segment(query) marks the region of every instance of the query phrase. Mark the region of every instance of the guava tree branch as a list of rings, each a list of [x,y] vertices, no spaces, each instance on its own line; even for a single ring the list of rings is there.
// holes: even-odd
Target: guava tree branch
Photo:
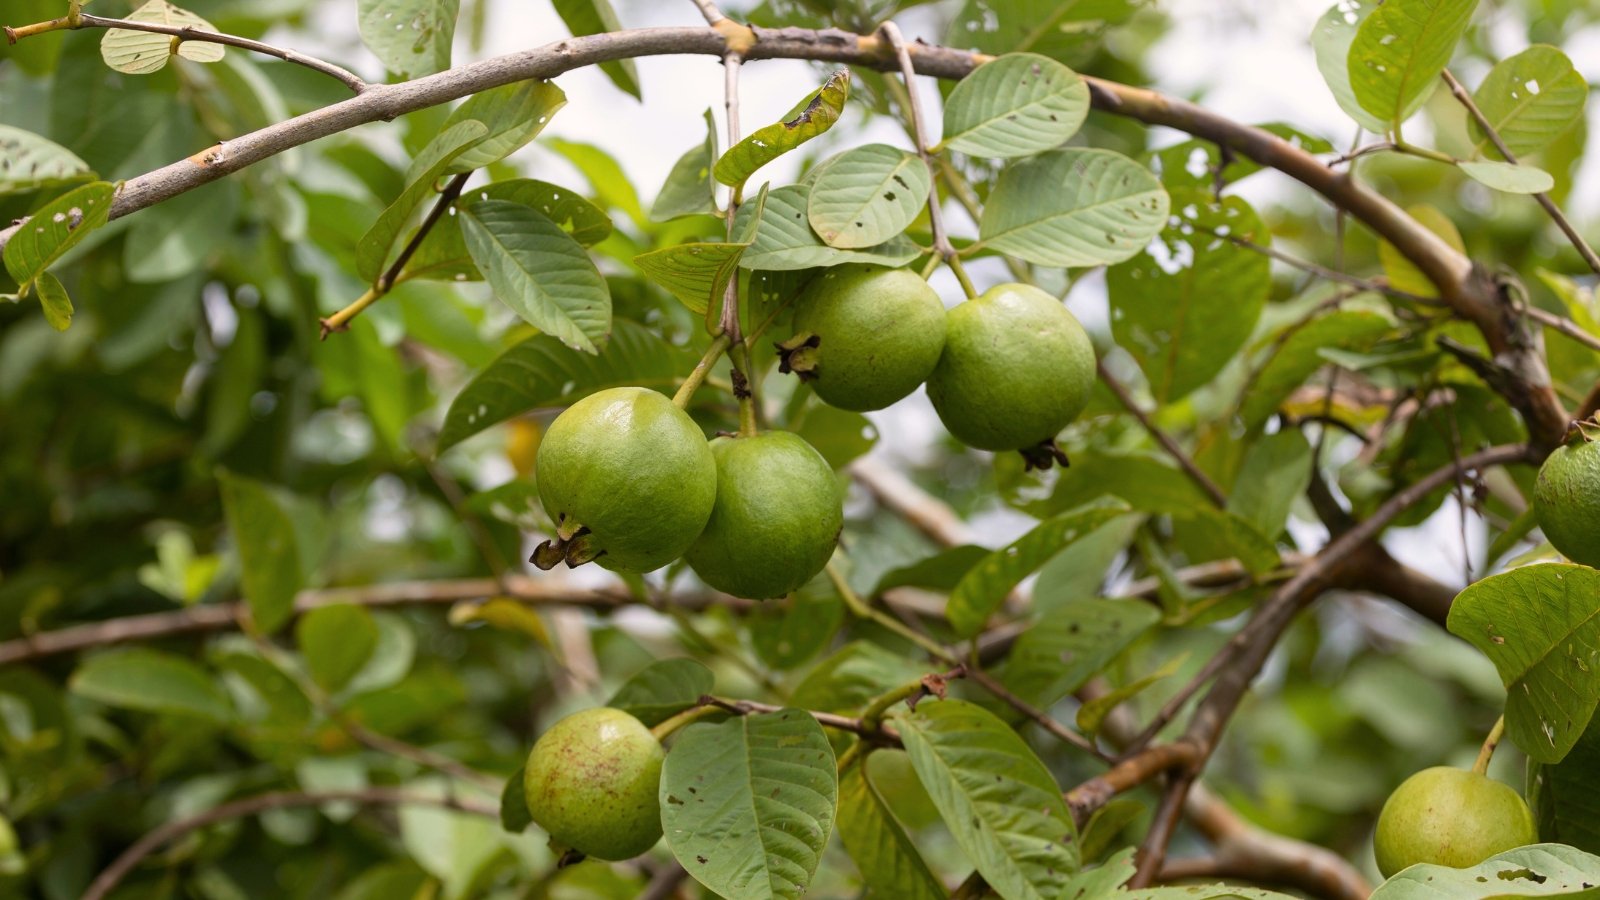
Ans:
[[[104,900],[139,863],[163,846],[196,830],[222,822],[255,815],[272,810],[314,806],[330,803],[352,803],[364,806],[386,806],[417,805],[434,806],[489,818],[498,818],[498,809],[487,804],[453,796],[429,796],[389,787],[375,787],[356,791],[333,791],[309,793],[285,792],[267,793],[222,804],[192,816],[168,822],[144,835],[129,847],[95,878],[83,895],[82,900]]]

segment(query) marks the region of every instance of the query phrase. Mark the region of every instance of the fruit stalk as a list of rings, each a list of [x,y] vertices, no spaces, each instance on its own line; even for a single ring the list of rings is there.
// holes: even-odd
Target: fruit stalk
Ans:
[[[729,347],[731,343],[729,336],[725,333],[716,337],[706,352],[675,393],[672,402],[681,409],[686,409],[696,391],[706,380],[716,362]]]
[[[1486,775],[1491,760],[1496,748],[1504,733],[1505,727],[1505,720],[1503,715],[1497,719],[1487,736],[1482,746],[1472,769],[1475,774]]]

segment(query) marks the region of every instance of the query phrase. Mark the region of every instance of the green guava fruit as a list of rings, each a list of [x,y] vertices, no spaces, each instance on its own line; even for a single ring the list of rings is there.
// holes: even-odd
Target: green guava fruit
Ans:
[[[912,271],[869,265],[847,265],[830,268],[812,281],[798,299],[794,316],[794,337],[779,345],[782,372],[796,372],[826,403],[849,411],[879,410],[911,394],[932,372],[945,345],[946,316],[943,304],[928,283]]]
[[[1053,438],[1085,410],[1097,375],[1094,349],[1083,327],[1057,298],[1031,285],[1001,284],[949,311],[945,351],[927,383],[927,393],[947,431],[968,446],[993,451],[1022,450],[1032,464],[1048,466],[1048,457],[1040,458],[1030,450],[1045,444],[1053,450]]]
[[[716,493],[716,465],[706,438],[692,419],[662,394],[640,387],[606,389],[576,402],[553,421],[539,445],[535,466],[538,492],[546,512],[557,525],[557,540],[541,546],[533,559],[543,569],[563,561],[571,567],[594,559],[608,569],[641,573],[654,570],[681,556],[700,534],[710,516]]]
[[[795,433],[769,431],[760,435],[714,439],[711,444],[717,467],[717,499],[704,531],[684,557],[701,579],[715,589],[746,599],[780,598],[804,584],[822,570],[832,556],[843,522],[842,501],[836,476],[819,452]]]
[[[1408,777],[1388,798],[1377,821],[1374,846],[1378,868],[1387,878],[1412,865],[1424,863],[1460,868],[1472,867],[1499,853],[1539,841],[1531,810],[1521,796],[1509,786],[1472,771],[1448,767],[1432,767]]]
[[[651,849],[662,835],[658,794],[664,754],[661,744],[641,721],[618,709],[600,707],[580,711],[558,721],[539,738],[527,759],[524,776],[525,800],[532,819],[550,835],[552,843],[601,860],[615,861],[633,858]]]
[[[1568,558],[1583,565],[1600,568],[1600,442],[1583,441],[1557,448],[1545,461],[1539,472],[1534,492],[1534,506],[1540,527],[1555,548]]]

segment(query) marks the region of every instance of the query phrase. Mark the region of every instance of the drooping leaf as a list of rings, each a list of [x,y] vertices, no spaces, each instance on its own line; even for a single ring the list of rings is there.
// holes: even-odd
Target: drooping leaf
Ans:
[[[181,41],[170,35],[126,29],[114,28],[106,31],[101,42],[102,57],[109,67],[125,74],[150,74],[163,68],[174,53],[191,61],[208,63],[222,60],[225,50],[223,45],[202,41]],[[210,22],[192,12],[175,6],[163,0],[149,0],[126,17],[131,21],[213,32],[219,31]]]
[[[1296,388],[1327,362],[1318,352],[1324,348],[1366,349],[1392,330],[1392,323],[1384,316],[1374,312],[1345,310],[1321,316],[1290,334],[1280,343],[1275,345],[1242,394],[1240,415],[1248,427],[1257,427],[1271,416]]]
[[[379,634],[377,622],[366,608],[353,604],[339,604],[314,608],[299,619],[295,629],[296,640],[313,680],[326,691],[337,692],[368,662],[377,646]]]
[[[465,204],[482,200],[503,200],[531,207],[552,220],[580,244],[588,248],[612,234],[613,226],[608,214],[576,192],[547,182],[531,179],[513,179],[467,190],[466,196],[455,202],[456,215],[443,216],[421,243],[401,274],[400,281],[416,278],[459,281],[482,280],[483,276],[473,262],[461,230],[459,210]]]
[[[477,200],[459,208],[463,234],[469,252],[498,297],[526,321],[573,348],[596,354],[604,346],[613,328],[610,289],[585,249],[548,217],[530,207],[506,200]]]
[[[71,298],[62,283],[50,272],[41,272],[34,282],[34,290],[41,304],[46,321],[57,331],[66,331],[70,326],[74,312]]]
[[[1438,289],[1429,278],[1390,242],[1380,239],[1378,249],[1380,262],[1391,287],[1417,296],[1438,297]],[[1407,213],[1424,227],[1440,237],[1449,245],[1461,253],[1466,254],[1465,244],[1459,231],[1453,221],[1441,210],[1430,204],[1416,204],[1407,208]]]
[[[1166,224],[1169,205],[1168,195],[1150,171],[1129,158],[1108,150],[1070,148],[1050,151],[1004,169],[983,210],[979,229],[981,246],[1040,265],[1068,267],[1117,263],[1138,253]]]
[[[1449,610],[1448,630],[1482,650],[1494,664],[1507,688],[1506,733],[1532,760],[1546,764],[1560,763],[1582,735],[1600,703],[1600,679],[1593,675],[1600,667],[1600,571],[1579,565],[1542,564],[1517,569],[1481,580],[1460,593]]]
[[[1378,5],[1377,0],[1338,0],[1318,21],[1311,35],[1311,44],[1319,71],[1341,109],[1367,131],[1380,134],[1388,130],[1390,123],[1363,108],[1351,85],[1350,68],[1350,48],[1362,23]]]
[[[913,713],[894,718],[912,765],[956,841],[987,882],[1003,896],[1017,900],[1042,900],[1059,897],[1079,862],[1074,827],[1055,779],[1019,735],[1002,721],[979,706],[957,699],[921,701]]]
[[[1270,261],[1264,254],[1233,242],[1234,237],[1258,245],[1270,245],[1270,233],[1250,205],[1237,196],[1225,196],[1219,204],[1205,192],[1190,189],[1173,192],[1174,220],[1146,250],[1107,270],[1107,289],[1111,305],[1112,330],[1118,344],[1133,355],[1144,371],[1157,404],[1164,405],[1185,396],[1213,379],[1249,340],[1271,289]]]
[[[728,283],[737,273],[739,262],[749,243],[697,242],[667,247],[634,257],[634,262],[645,275],[671,293],[693,312],[704,314],[713,299],[720,300]]]
[[[1490,71],[1473,94],[1474,102],[1513,155],[1521,156],[1544,150],[1582,118],[1588,95],[1588,84],[1566,55],[1556,47],[1538,44],[1499,62]],[[1468,126],[1474,141],[1474,152],[1490,159],[1503,158],[1475,119],[1469,117]]]
[[[293,523],[288,513],[269,488],[259,482],[223,471],[218,478],[224,511],[240,563],[242,590],[256,627],[266,634],[276,631],[292,615],[296,592],[301,588],[302,566]]]
[[[359,31],[364,43],[383,63],[388,70],[409,79],[442,71],[450,67],[452,43],[459,11],[459,0],[358,0]]]
[[[839,777],[838,831],[844,848],[856,865],[869,889],[882,895],[915,900],[942,900],[948,893],[930,870],[914,843],[868,776],[864,753],[857,763],[846,767]]]
[[[507,157],[534,139],[566,103],[566,94],[551,81],[527,80],[497,87],[471,96],[451,113],[441,128],[443,132],[462,122],[475,121],[483,123],[487,130],[484,138],[455,158],[443,174],[456,174],[484,167]]]
[[[650,220],[660,222],[683,216],[717,212],[716,193],[717,182],[711,173],[719,153],[716,126],[709,107],[704,114],[707,131],[705,141],[684,153],[674,165],[661,189],[658,193],[650,211]]]
[[[694,359],[687,351],[670,344],[643,327],[627,320],[616,320],[606,352],[597,356],[575,351],[547,334],[530,338],[509,349],[478,373],[452,401],[439,437],[439,453],[501,420],[534,409],[563,407],[602,389],[634,385],[669,392]]]
[[[1045,521],[1005,548],[995,551],[965,574],[950,595],[945,614],[958,635],[967,636],[977,633],[1016,585],[1071,543],[1131,511],[1126,503],[1107,499]]]
[[[810,190],[809,185],[797,184],[773,189],[767,195],[765,207],[758,220],[752,243],[739,261],[742,268],[775,271],[791,271],[853,263],[871,263],[894,267],[901,266],[916,258],[922,251],[912,242],[901,234],[880,245],[857,250],[828,247],[813,231],[807,218]],[[747,205],[742,207],[736,221],[736,233],[743,233],[750,220]]]
[[[115,187],[108,182],[94,182],[66,193],[40,208],[21,225],[4,247],[3,260],[7,271],[18,284],[25,286],[96,228],[107,222]]]
[[[13,126],[0,124],[0,194],[29,191],[55,183],[72,181],[94,175],[87,164],[68,149],[43,137]]]
[[[1509,193],[1530,194],[1546,192],[1554,187],[1554,178],[1550,173],[1532,166],[1493,160],[1458,161],[1457,166],[1471,178],[1495,190]]]
[[[833,828],[838,792],[834,753],[820,725],[804,710],[789,708],[773,713],[733,717],[719,724],[695,723],[679,733],[663,766],[660,793],[662,824],[666,840],[675,857],[694,878],[720,895],[758,900],[800,898],[807,890]]]
[[[145,648],[135,648],[98,654],[86,660],[73,675],[70,684],[74,693],[111,706],[148,712],[194,716],[215,722],[225,722],[232,717],[232,707],[216,681],[204,669],[182,657]]]
[[[1410,866],[1379,886],[1372,894],[1372,900],[1434,900],[1443,896],[1458,900],[1504,900],[1523,897],[1548,897],[1593,898],[1600,880],[1600,857],[1558,844],[1542,843],[1503,852],[1474,867],[1457,868],[1428,864]]]
[[[712,173],[720,183],[736,187],[743,185],[753,173],[773,160],[828,130],[839,117],[849,92],[850,75],[848,70],[842,69],[830,75],[824,85],[806,97],[779,122],[760,128],[729,149],[717,161]]]
[[[449,168],[453,160],[483,140],[487,133],[487,126],[475,120],[468,120],[454,125],[440,132],[418,155],[411,166],[413,174],[402,193],[388,206],[358,243],[356,257],[358,273],[362,279],[372,283],[379,277],[395,248],[395,244],[420,205],[434,193],[435,183]]]
[[[1004,158],[1022,156],[1059,146],[1077,132],[1087,114],[1090,100],[1087,85],[1075,72],[1053,59],[1034,53],[1016,53],[1003,55],[981,66],[956,84],[945,103],[942,147],[979,157]]]
[[[621,24],[609,0],[553,0],[556,10],[573,35],[578,37],[620,31]],[[630,58],[601,63],[600,68],[618,88],[638,99],[643,99],[635,62]]]
[[[1013,692],[1035,704],[1046,708],[1076,689],[1103,668],[1161,618],[1160,608],[1144,600],[1095,598],[1063,603],[1021,633],[999,672],[999,677]]]
[[[1347,62],[1351,89],[1360,106],[1384,124],[1385,131],[1394,129],[1415,112],[1439,84],[1439,77],[1470,21],[1478,0],[1387,0],[1363,19],[1349,48]]]
[[[1530,762],[1527,775],[1527,796],[1535,816],[1539,835],[1547,841],[1563,843],[1590,853],[1600,853],[1600,771],[1600,720],[1591,719],[1589,726],[1565,758],[1559,764],[1547,765]]]
[[[648,726],[653,726],[696,704],[701,696],[711,693],[714,687],[714,674],[703,664],[691,658],[673,658],[655,662],[636,673],[614,693],[605,705],[627,712]]]
[[[846,249],[871,248],[900,234],[916,217],[928,198],[932,182],[927,166],[918,155],[883,144],[868,144],[850,149],[832,160],[812,184],[807,209],[810,225],[828,246]]]

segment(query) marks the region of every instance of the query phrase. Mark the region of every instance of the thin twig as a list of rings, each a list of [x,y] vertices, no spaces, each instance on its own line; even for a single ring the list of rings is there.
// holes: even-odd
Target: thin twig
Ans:
[[[1107,763],[1112,763],[1112,758],[1087,738],[1067,728],[1046,713],[1014,694],[1000,682],[975,665],[969,665],[966,673],[968,678],[994,696],[1040,726],[1053,736]]]
[[[1585,330],[1572,320],[1525,303],[1520,309],[1523,314],[1595,350],[1600,352],[1600,338]]]
[[[1518,160],[1466,90],[1447,68],[1440,72],[1451,93],[1476,122],[1507,163],[1517,164]],[[1600,257],[1578,232],[1552,198],[1545,191],[1532,195],[1566,237],[1592,271],[1600,275]]]
[[[82,896],[82,900],[104,900],[137,865],[161,847],[189,833],[213,824],[254,815],[271,810],[339,803],[375,806],[421,805],[438,807],[490,818],[498,818],[498,809],[487,804],[450,796],[428,796],[390,787],[374,787],[361,790],[305,793],[289,792],[267,793],[222,804],[200,813],[164,824],[141,837],[96,877]]]
[[[1122,405],[1180,466],[1188,477],[1203,491],[1215,506],[1222,508],[1226,506],[1227,499],[1225,494],[1215,482],[1201,470],[1191,457],[1144,412],[1126,387],[1110,373],[1103,360],[1097,360],[1098,375]]]
[[[1324,279],[1425,306],[1438,306],[1441,302],[1436,298],[1419,295],[1396,289],[1379,280],[1363,278],[1296,257],[1267,245],[1259,244],[1234,234],[1227,234],[1197,225],[1196,230],[1227,240],[1236,245]]]
[[[692,0],[695,4],[705,19],[707,24],[711,26],[715,26],[726,17],[720,10],[712,0]]]

